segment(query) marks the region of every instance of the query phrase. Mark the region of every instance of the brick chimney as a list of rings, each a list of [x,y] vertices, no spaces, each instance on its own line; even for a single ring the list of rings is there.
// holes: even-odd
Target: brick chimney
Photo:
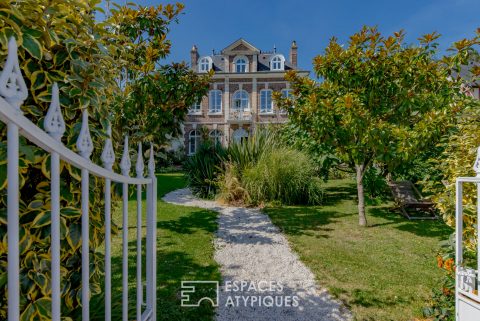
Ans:
[[[292,67],[296,69],[297,67],[297,52],[298,48],[295,40],[294,40],[291,45],[290,51],[290,55],[289,59],[292,65]]]
[[[198,51],[196,45],[193,45],[193,46],[190,53],[191,53],[191,66],[192,70],[197,71],[197,64],[199,56]]]

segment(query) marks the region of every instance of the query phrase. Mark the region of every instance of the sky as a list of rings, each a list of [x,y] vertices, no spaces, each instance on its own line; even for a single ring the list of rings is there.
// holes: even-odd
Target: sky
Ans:
[[[213,49],[219,51],[238,39],[243,38],[261,50],[270,51],[275,47],[287,57],[292,40],[296,40],[298,47],[298,62],[300,69],[312,70],[312,59],[323,52],[331,37],[337,37],[341,43],[346,43],[350,35],[360,30],[363,25],[376,26],[385,36],[401,29],[405,29],[407,42],[414,43],[419,36],[435,31],[443,35],[439,40],[443,52],[455,41],[475,35],[475,30],[480,27],[480,0],[354,0],[328,0],[275,0],[182,0],[185,5],[184,13],[180,16],[178,24],[172,24],[169,38],[172,42],[171,54],[165,62],[190,61],[190,50],[193,44],[197,45],[200,55],[210,55]],[[155,0],[141,0],[136,2],[142,5],[154,5],[170,2]]]

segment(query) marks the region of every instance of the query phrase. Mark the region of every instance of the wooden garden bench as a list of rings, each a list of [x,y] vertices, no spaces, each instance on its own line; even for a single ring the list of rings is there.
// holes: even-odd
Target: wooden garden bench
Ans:
[[[396,204],[396,208],[401,212],[403,216],[410,220],[419,219],[439,219],[435,212],[434,203],[428,200],[423,198],[421,194],[411,181],[399,181],[395,182],[388,182],[394,199]],[[423,213],[427,215],[421,216],[412,216],[409,212]]]

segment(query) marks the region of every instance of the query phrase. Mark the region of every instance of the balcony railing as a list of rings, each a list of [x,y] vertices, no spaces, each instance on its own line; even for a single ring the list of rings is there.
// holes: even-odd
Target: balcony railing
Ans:
[[[229,123],[230,122],[251,122],[253,119],[253,113],[249,111],[235,110],[231,110],[228,116]]]

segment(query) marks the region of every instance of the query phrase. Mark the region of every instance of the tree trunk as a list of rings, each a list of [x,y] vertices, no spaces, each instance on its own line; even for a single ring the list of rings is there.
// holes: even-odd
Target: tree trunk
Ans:
[[[367,226],[367,221],[365,213],[365,200],[363,184],[364,165],[355,165],[356,171],[357,190],[358,198],[358,203],[359,225],[361,226]]]

